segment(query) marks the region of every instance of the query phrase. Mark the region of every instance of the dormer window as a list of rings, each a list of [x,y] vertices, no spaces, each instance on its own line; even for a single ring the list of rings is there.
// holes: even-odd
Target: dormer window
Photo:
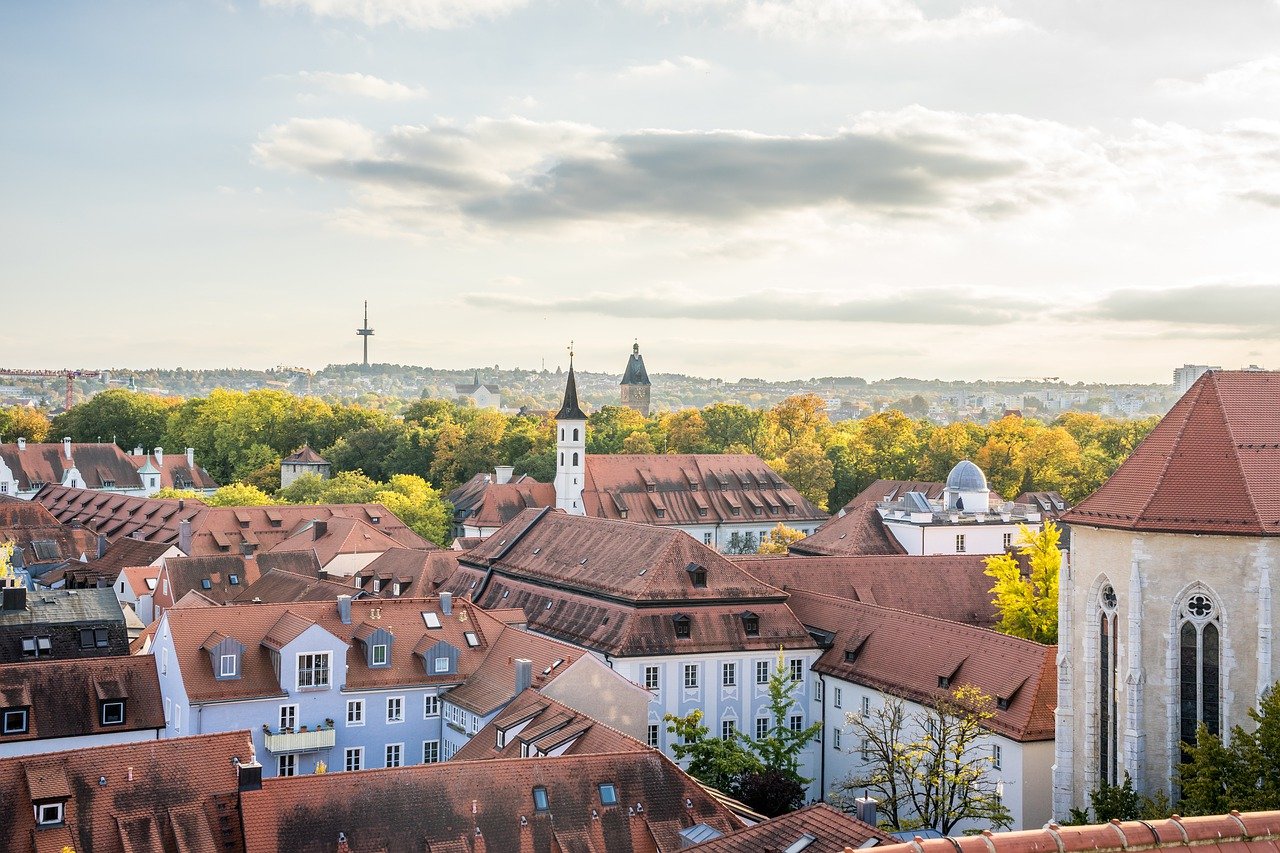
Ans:
[[[676,638],[689,638],[691,635],[691,620],[687,615],[679,614],[673,617],[673,624]]]
[[[656,508],[656,518],[665,518],[666,514],[665,508]]]
[[[222,654],[220,657],[220,677],[227,678],[233,678],[237,676],[238,660],[238,656],[234,654]]]
[[[705,507],[698,507],[698,513],[699,517],[706,517],[708,513],[708,509]]]
[[[125,721],[125,700],[107,700],[100,703],[100,721],[103,726],[123,725]]]
[[[64,802],[58,802],[34,803],[35,821],[38,827],[62,826],[64,822]]]
[[[950,687],[951,679],[949,676],[943,676],[939,675],[938,678],[938,687],[946,689]]]
[[[4,710],[0,716],[0,735],[26,734],[29,729],[29,712],[27,708],[10,708]]]
[[[692,585],[696,588],[707,588],[707,571],[704,566],[694,563],[687,564],[686,570],[689,574]]]
[[[371,665],[376,666],[386,665],[388,658],[388,646],[385,644],[376,644],[372,646],[371,655]]]
[[[731,515],[736,516],[740,516],[740,508],[735,506],[736,507],[731,507]]]
[[[104,628],[96,629],[81,629],[79,633],[80,645],[81,649],[100,648],[107,648],[109,644],[108,630]]]
[[[116,488],[116,481],[112,479],[102,479],[102,488]]]
[[[1006,697],[997,697],[996,702],[996,706],[999,711],[1008,710],[1010,702],[1010,699]]]
[[[744,633],[748,636],[759,636],[759,619],[758,615],[748,610],[741,615]]]

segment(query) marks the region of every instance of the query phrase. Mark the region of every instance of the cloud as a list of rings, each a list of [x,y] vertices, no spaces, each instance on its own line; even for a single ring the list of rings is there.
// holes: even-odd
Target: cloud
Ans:
[[[1280,54],[1273,54],[1208,73],[1197,80],[1188,80],[1169,78],[1158,80],[1156,84],[1157,90],[1163,94],[1176,97],[1209,97],[1233,100],[1250,100],[1259,98],[1280,96]]]
[[[950,16],[930,17],[912,0],[643,0],[643,7],[669,15],[699,13],[724,19],[733,25],[767,35],[776,35],[803,40],[826,39],[880,39],[894,41],[951,40],[1005,34],[1034,28],[1028,22],[1007,16],[995,6],[969,6]]]
[[[768,136],[734,129],[697,132],[638,130],[615,135],[587,125],[516,118],[395,127],[382,134],[349,121],[293,119],[264,131],[254,149],[260,164],[348,182],[367,211],[399,217],[409,231],[442,217],[456,224],[500,228],[608,221],[656,225],[745,223],[795,211],[818,210],[874,219],[957,217],[1000,219],[1083,195],[1100,197],[1117,178],[1105,150],[1092,132],[1017,116],[940,113],[914,107],[894,113],[864,113],[850,127],[828,135]]]
[[[416,29],[452,29],[472,24],[480,20],[490,20],[502,17],[527,5],[528,0],[260,0],[264,6],[294,9],[304,9],[319,17],[352,19],[371,27],[389,24],[395,24]]]
[[[382,79],[374,76],[360,73],[312,72],[303,71],[298,73],[297,78],[306,84],[340,95],[351,95],[378,100],[393,101],[405,101],[425,98],[429,95],[425,88]]]
[[[1280,328],[1280,286],[1241,284],[1204,284],[1194,286],[1156,290],[1136,289],[1119,290],[1103,297],[1087,314],[1099,319],[1133,322],[1151,322],[1192,326],[1224,326],[1255,330]]]
[[[474,307],[544,313],[585,313],[625,319],[685,319],[703,321],[765,321],[828,322],[963,326],[997,326],[1033,317],[1039,306],[1003,295],[979,296],[958,290],[922,289],[832,301],[830,294],[769,290],[716,299],[693,299],[671,292],[612,294],[604,293],[572,298],[541,299],[498,293],[465,294],[462,301]]]
[[[705,60],[689,56],[682,56],[672,59],[664,59],[656,63],[630,66],[622,70],[618,75],[620,79],[651,79],[672,77],[691,72],[700,73],[707,73],[713,69],[713,64]]]

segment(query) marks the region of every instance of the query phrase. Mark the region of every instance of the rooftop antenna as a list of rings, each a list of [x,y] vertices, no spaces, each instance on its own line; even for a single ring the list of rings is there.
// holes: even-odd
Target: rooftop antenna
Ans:
[[[369,327],[367,305],[367,299],[364,303],[364,322],[362,328],[357,329],[357,335],[363,338],[363,358],[362,367],[367,370],[369,366],[368,355],[368,338],[374,334],[374,330]]]

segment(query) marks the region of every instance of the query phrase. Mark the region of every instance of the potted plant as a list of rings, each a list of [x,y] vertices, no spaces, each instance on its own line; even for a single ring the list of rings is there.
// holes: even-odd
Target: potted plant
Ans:
[[[330,729],[334,728],[335,724],[334,720],[331,718],[326,718],[325,722],[325,726]]]

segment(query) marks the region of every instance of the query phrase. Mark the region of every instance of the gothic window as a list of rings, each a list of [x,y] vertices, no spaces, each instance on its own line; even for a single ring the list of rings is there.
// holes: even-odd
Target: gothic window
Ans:
[[[1179,628],[1178,632],[1179,652],[1179,735],[1182,743],[1195,744],[1198,724],[1203,722],[1211,735],[1220,734],[1220,621],[1217,607],[1212,599],[1201,591],[1188,596],[1179,609]]]
[[[1101,779],[1111,785],[1118,784],[1118,705],[1117,696],[1118,682],[1116,594],[1111,584],[1106,584],[1101,590],[1099,600],[1099,646],[1098,657],[1099,691],[1098,715],[1099,723],[1099,770]]]
[[[572,465],[575,467],[579,465],[579,455],[576,451],[572,455]]]
[[[575,442],[579,441],[579,428],[574,428],[572,432],[572,440]]]

